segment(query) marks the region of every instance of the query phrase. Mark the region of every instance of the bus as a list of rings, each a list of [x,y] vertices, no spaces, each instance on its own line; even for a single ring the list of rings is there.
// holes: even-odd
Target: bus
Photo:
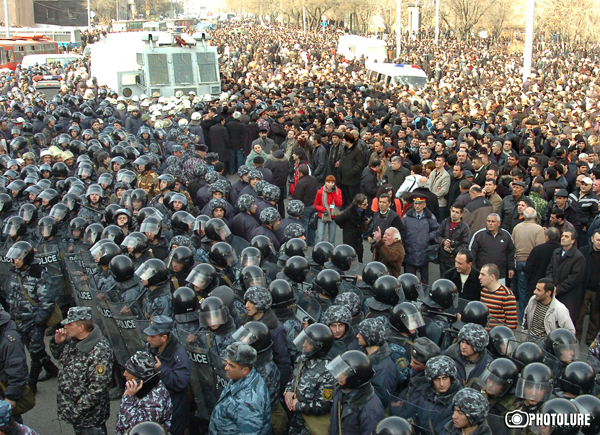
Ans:
[[[48,27],[46,28],[10,28],[10,35],[12,36],[21,37],[41,36],[58,43],[59,47],[65,47],[69,46],[73,48],[82,47],[81,30],[77,28],[57,27]]]
[[[10,38],[4,38],[0,39],[0,68],[5,69],[15,70],[17,65],[22,63],[23,58],[28,55],[41,54],[59,54],[59,48],[57,42],[45,38],[37,37],[14,37]]]
[[[373,38],[369,38],[356,35],[342,35],[339,39],[338,48],[337,52],[349,60],[359,59],[363,56],[367,61],[386,62],[388,55],[387,48],[387,44],[385,41]]]
[[[167,26],[165,22],[163,21],[152,21],[150,22],[145,22],[143,25],[143,31],[165,31],[167,30]]]
[[[177,30],[183,28],[193,28],[196,24],[197,20],[193,18],[189,18],[181,17],[183,18],[171,19],[165,19],[166,25],[168,30]]]
[[[143,31],[143,26],[146,20],[140,19],[134,19],[130,20],[112,20],[112,32],[122,32],[139,31]]]

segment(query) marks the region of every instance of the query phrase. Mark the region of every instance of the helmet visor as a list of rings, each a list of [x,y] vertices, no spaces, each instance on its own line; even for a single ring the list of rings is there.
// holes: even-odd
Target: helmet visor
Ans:
[[[53,225],[49,224],[43,224],[37,227],[40,235],[45,238],[50,237],[52,234]]]
[[[326,368],[338,382],[345,382],[346,379],[354,374],[355,374],[355,370],[342,359],[341,355],[339,355],[326,365]]]
[[[92,245],[95,243],[98,236],[98,233],[95,231],[90,231],[84,235],[84,242],[90,245]]]
[[[243,254],[241,259],[242,263],[242,268],[246,267],[251,265],[260,266],[261,259],[260,255],[247,254]]]
[[[153,267],[149,266],[145,263],[141,265],[138,268],[135,272],[136,275],[143,281],[147,281],[158,273],[158,271]]]
[[[27,222],[30,222],[33,216],[34,212],[34,210],[32,209],[24,209],[19,211],[19,215]]]
[[[98,262],[102,256],[105,252],[104,245],[104,243],[97,242],[97,243],[93,245],[90,249],[90,252],[95,261]]]
[[[198,288],[202,290],[206,289],[212,281],[212,277],[205,274],[201,272],[195,271],[197,270],[192,270],[186,279],[186,281]]]
[[[322,346],[322,343],[314,340],[309,336],[307,335],[305,331],[302,331],[294,340],[293,342],[297,349],[303,354],[307,356],[311,356],[320,350]]]
[[[86,166],[83,166],[78,169],[77,175],[81,177],[85,177],[87,178],[91,176],[91,172],[92,172],[90,168]]]
[[[402,321],[408,330],[414,330],[421,327],[425,325],[424,320],[420,312],[417,311],[416,313],[406,314],[401,317]]]
[[[50,213],[49,215],[59,221],[59,222],[63,220],[65,217],[67,213],[66,210],[53,208]]]
[[[550,398],[552,391],[552,386],[551,382],[538,382],[531,380],[525,380],[519,377],[515,391],[515,397],[523,399],[538,402],[546,402]]]
[[[555,356],[559,359],[561,363],[568,363],[579,359],[579,343],[576,339],[576,343],[572,344],[561,344],[555,343],[553,346]]]
[[[244,284],[246,289],[251,288],[249,287],[255,286],[265,288],[267,287],[266,282],[264,275],[252,274],[249,276],[244,276],[243,279]]]
[[[205,230],[205,226],[206,222],[202,220],[196,219],[193,226],[193,232],[197,234],[199,234]]]
[[[250,331],[243,326],[241,326],[237,331],[236,330],[232,336],[235,342],[236,341],[241,341],[245,343],[250,345],[250,344],[255,342],[258,338],[255,334]]]
[[[500,397],[505,393],[511,388],[513,384],[513,380],[506,380],[499,377],[493,373],[486,369],[482,375],[477,380],[478,384],[488,395],[496,397]]]
[[[512,355],[519,343],[515,339],[507,338],[497,338],[492,340],[492,344],[496,350],[497,354],[503,356],[508,356]]]
[[[144,221],[140,227],[140,232],[153,234],[155,235],[159,233],[160,229],[160,225],[154,222],[148,222]]]
[[[173,271],[173,265],[174,263],[180,265],[182,265],[182,267],[185,267],[185,260],[183,261],[179,259],[175,258],[174,259],[172,255],[170,255],[166,261],[166,265],[169,270]]]
[[[6,257],[12,260],[21,260],[25,258],[28,253],[28,251],[20,248],[18,247],[12,246],[9,250],[6,255]]]
[[[221,325],[226,323],[227,319],[227,313],[225,308],[220,308],[222,309],[213,310],[206,312],[202,312],[200,317],[201,325],[206,327],[217,326]]]

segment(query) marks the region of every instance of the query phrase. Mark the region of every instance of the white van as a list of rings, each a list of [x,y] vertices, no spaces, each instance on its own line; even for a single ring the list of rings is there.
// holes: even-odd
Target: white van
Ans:
[[[33,67],[37,64],[38,65],[49,64],[54,64],[59,61],[63,66],[67,64],[67,62],[72,62],[82,60],[83,56],[76,54],[36,54],[34,55],[30,55],[24,56],[21,64],[23,68]]]
[[[407,85],[412,89],[422,89],[426,84],[428,79],[426,73],[419,67],[414,65],[410,65],[386,63],[373,63],[367,65],[367,78],[375,83],[379,83],[383,81],[387,86],[398,86]]]

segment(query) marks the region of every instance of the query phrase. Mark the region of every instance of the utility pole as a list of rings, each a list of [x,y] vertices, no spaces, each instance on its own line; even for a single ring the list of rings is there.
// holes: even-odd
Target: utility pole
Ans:
[[[526,19],[526,32],[524,52],[523,75],[523,83],[529,77],[531,73],[533,44],[534,26],[535,0],[527,0]]]
[[[87,10],[88,26],[88,30],[91,30],[91,13],[90,0],[87,0]]]
[[[5,22],[5,26],[6,38],[9,38],[10,36],[10,30],[9,17],[8,0],[4,0],[4,8]]]
[[[400,58],[401,44],[401,0],[397,0],[396,21],[396,58]]]

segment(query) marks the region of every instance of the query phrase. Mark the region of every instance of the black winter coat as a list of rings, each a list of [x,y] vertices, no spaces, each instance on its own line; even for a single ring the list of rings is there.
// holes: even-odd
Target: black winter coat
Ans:
[[[272,184],[280,188],[282,195],[286,193],[287,179],[288,175],[289,165],[288,161],[285,157],[283,150],[277,150],[272,154],[268,157],[265,163],[265,168],[267,168],[272,172],[273,176],[272,180]]]
[[[216,124],[211,127],[209,131],[209,135],[211,146],[211,151],[218,153],[220,161],[225,162],[230,160],[231,151],[231,147],[229,135],[227,128],[223,125],[219,124]]]
[[[226,122],[226,128],[229,134],[229,139],[231,150],[237,151],[243,149],[243,131],[244,125],[238,120],[234,119],[229,122]]]
[[[344,147],[340,161],[340,183],[344,185],[355,185],[359,184],[361,180],[360,175],[365,165],[364,160],[364,153],[358,145],[358,141],[349,148]]]

